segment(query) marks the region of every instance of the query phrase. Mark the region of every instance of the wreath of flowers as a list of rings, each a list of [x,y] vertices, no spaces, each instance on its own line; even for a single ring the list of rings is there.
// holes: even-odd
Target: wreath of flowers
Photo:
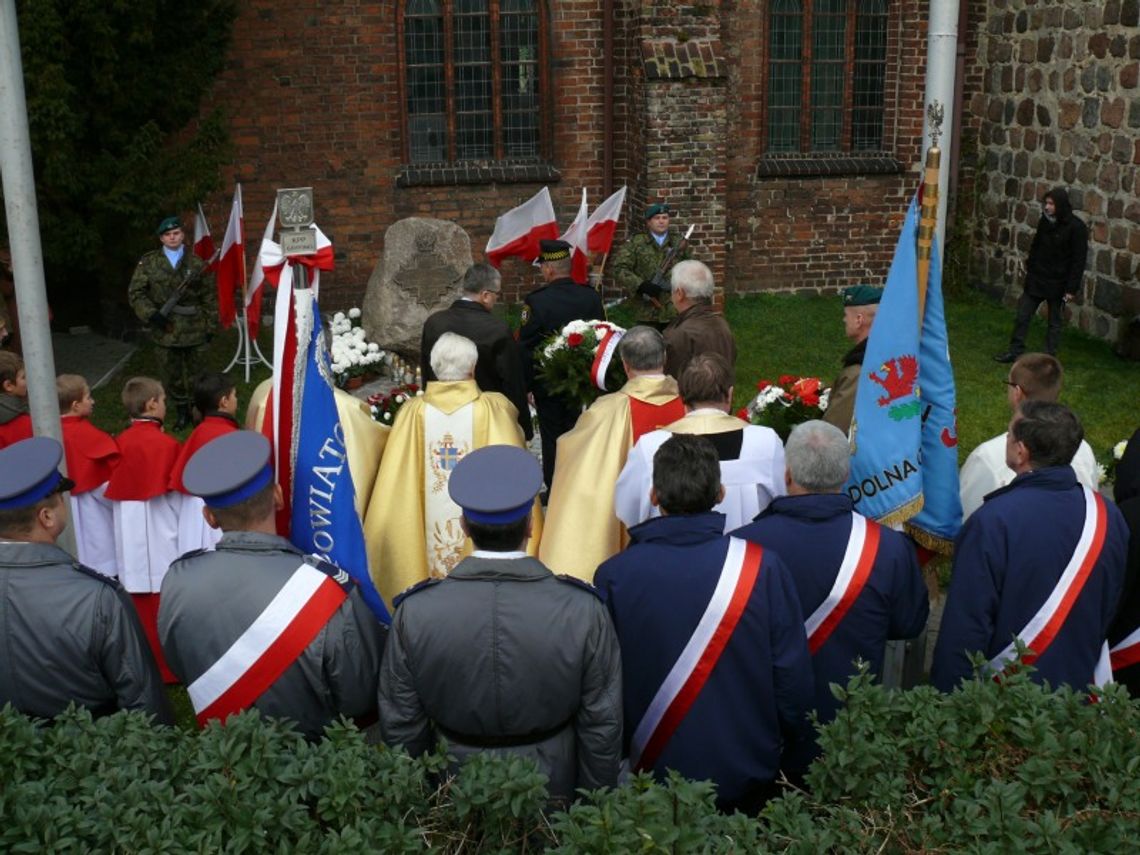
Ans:
[[[595,320],[591,321],[575,320],[565,325],[561,331],[545,340],[537,355],[538,372],[549,394],[560,397],[573,406],[585,409],[601,394],[619,389],[627,379],[619,357],[615,353],[609,362],[604,379],[605,390],[598,388],[591,375],[600,344],[610,332],[620,336],[626,330],[606,321]]]
[[[823,389],[819,378],[785,374],[779,377],[777,383],[762,378],[757,384],[757,394],[751,402],[737,413],[739,417],[754,424],[768,426],[777,432],[785,442],[793,427],[806,421],[820,418],[827,409],[831,389]]]
[[[353,306],[347,313],[336,311],[330,322],[330,368],[337,385],[343,387],[350,377],[360,377],[377,372],[386,355],[377,343],[367,341],[365,330],[360,326],[361,310]]]
[[[373,419],[378,422],[389,427],[393,425],[397,414],[404,404],[412,398],[422,396],[423,392],[416,383],[405,383],[394,387],[386,393],[377,393],[368,397],[366,401],[369,407]]]

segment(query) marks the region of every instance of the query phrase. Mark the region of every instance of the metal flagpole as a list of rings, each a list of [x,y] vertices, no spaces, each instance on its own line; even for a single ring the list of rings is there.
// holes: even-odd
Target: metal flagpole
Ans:
[[[935,129],[941,126],[938,133],[952,141],[957,130],[953,126],[954,118],[956,55],[958,38],[959,0],[939,0],[930,4],[924,104],[924,127],[923,132],[924,148],[938,145]],[[939,178],[936,235],[940,252],[944,250],[947,210],[949,169],[942,169]],[[940,106],[936,113],[931,111],[935,104]],[[928,162],[924,152],[923,163]]]
[[[243,304],[238,329],[239,338],[235,354],[222,373],[227,373],[236,365],[241,364],[244,369],[244,380],[247,385],[250,381],[251,367],[260,363],[265,365],[272,371],[274,366],[263,354],[256,339],[251,339],[248,332],[248,307]]]
[[[55,364],[51,338],[35,188],[15,0],[0,0],[0,178],[2,182],[29,399],[29,407],[34,433],[62,440],[59,407],[55,387]],[[58,544],[72,554],[76,553],[74,530],[69,526],[60,536]],[[66,457],[60,466],[66,471]]]

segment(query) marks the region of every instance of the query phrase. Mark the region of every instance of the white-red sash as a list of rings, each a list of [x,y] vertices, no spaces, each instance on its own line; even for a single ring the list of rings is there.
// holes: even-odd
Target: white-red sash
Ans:
[[[636,771],[652,768],[662,751],[696,699],[724,650],[740,619],[759,576],[763,553],[761,546],[736,538],[731,539],[715,590],[700,620],[678,659],[661,685],[637,727],[631,741],[630,766]]]
[[[878,524],[857,513],[852,513],[852,524],[849,540],[833,587],[825,599],[805,621],[805,625],[810,653],[815,654],[842,620],[858,597],[869,578],[878,550],[881,529]]]
[[[1113,671],[1118,671],[1136,664],[1140,662],[1140,628],[1138,628],[1110,649],[1111,664]]]
[[[187,687],[200,727],[211,719],[224,719],[250,706],[279,678],[315,638],[348,596],[339,580],[304,562],[293,573],[266,608],[218,660]]]
[[[591,379],[596,387],[603,391],[606,390],[605,381],[606,373],[624,333],[611,328],[603,337],[599,343],[596,352],[591,368]]]
[[[1045,602],[1017,637],[1023,641],[1028,649],[1023,661],[1030,665],[1047,650],[1059,632],[1088,579],[1104,545],[1107,521],[1103,497],[1084,486],[1086,510],[1082,531],[1074,551],[1056,585]],[[1016,657],[1016,645],[1012,642],[988,663],[994,671],[999,672]]]

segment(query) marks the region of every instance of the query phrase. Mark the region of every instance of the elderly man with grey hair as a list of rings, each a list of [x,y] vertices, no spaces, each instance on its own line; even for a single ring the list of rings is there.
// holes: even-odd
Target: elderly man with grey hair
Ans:
[[[701,262],[689,259],[675,265],[671,274],[671,301],[679,314],[664,330],[667,353],[665,369],[668,374],[678,379],[693,357],[699,354],[714,352],[722,355],[731,367],[735,365],[737,351],[733,334],[724,317],[713,308],[714,282],[711,270]]]
[[[448,307],[429,316],[424,325],[421,341],[421,369],[424,382],[440,379],[434,370],[430,358],[433,347],[443,333],[452,332],[471,340],[479,351],[474,380],[483,392],[501,392],[514,405],[518,413],[518,421],[527,440],[533,436],[533,426],[527,399],[521,351],[505,320],[492,313],[501,293],[501,275],[489,264],[482,262],[472,265],[464,276],[458,298]]]
[[[428,382],[422,395],[411,398],[400,408],[385,448],[364,520],[370,567],[376,587],[391,608],[393,596],[425,578],[442,578],[471,550],[460,524],[460,508],[448,498],[447,483],[456,464],[472,450],[494,444],[525,446],[513,405],[500,393],[481,391],[473,378],[477,370],[477,347],[471,340],[447,331],[439,336],[429,357],[437,379]],[[541,527],[541,515],[538,509],[529,550],[535,554]]]
[[[661,332],[650,326],[635,326],[625,333],[617,349],[628,379],[621,389],[598,398],[578,420],[573,429],[558,438],[555,477],[548,504],[547,523],[540,546],[540,559],[556,573],[564,573],[590,581],[598,564],[624,549],[629,541],[627,530],[614,512],[614,487],[631,448],[642,435],[681,418],[685,412],[676,381],[664,373],[665,345]]]
[[[822,723],[832,720],[840,704],[830,692],[830,683],[844,685],[855,670],[854,660],[867,661],[876,673],[881,672],[887,640],[914,638],[924,630],[929,610],[928,593],[918,565],[913,541],[854,512],[852,500],[842,489],[848,477],[850,454],[847,438],[840,429],[821,421],[808,421],[793,428],[785,447],[785,476],[788,496],[777,498],[755,520],[731,533],[778,553],[790,570],[805,620],[815,679],[815,708]],[[813,745],[801,760],[805,768],[817,749]]]

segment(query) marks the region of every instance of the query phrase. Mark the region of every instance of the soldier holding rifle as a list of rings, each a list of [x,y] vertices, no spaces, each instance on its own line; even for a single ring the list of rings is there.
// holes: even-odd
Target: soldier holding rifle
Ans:
[[[141,258],[132,277],[128,291],[129,304],[136,315],[149,326],[164,387],[172,402],[177,416],[175,430],[191,424],[190,407],[194,377],[206,367],[206,348],[217,326],[218,304],[212,277],[206,274],[207,263],[186,249],[181,222],[176,216],[170,216],[162,220],[156,232],[162,245],[160,249],[149,252]]]
[[[687,242],[688,234],[683,237],[669,230],[671,209],[664,203],[656,203],[648,206],[645,212],[646,231],[634,236],[623,245],[614,259],[613,270],[614,279],[633,299],[638,323],[651,325],[661,329],[677,315],[669,297],[669,275],[672,264],[690,258]]]

